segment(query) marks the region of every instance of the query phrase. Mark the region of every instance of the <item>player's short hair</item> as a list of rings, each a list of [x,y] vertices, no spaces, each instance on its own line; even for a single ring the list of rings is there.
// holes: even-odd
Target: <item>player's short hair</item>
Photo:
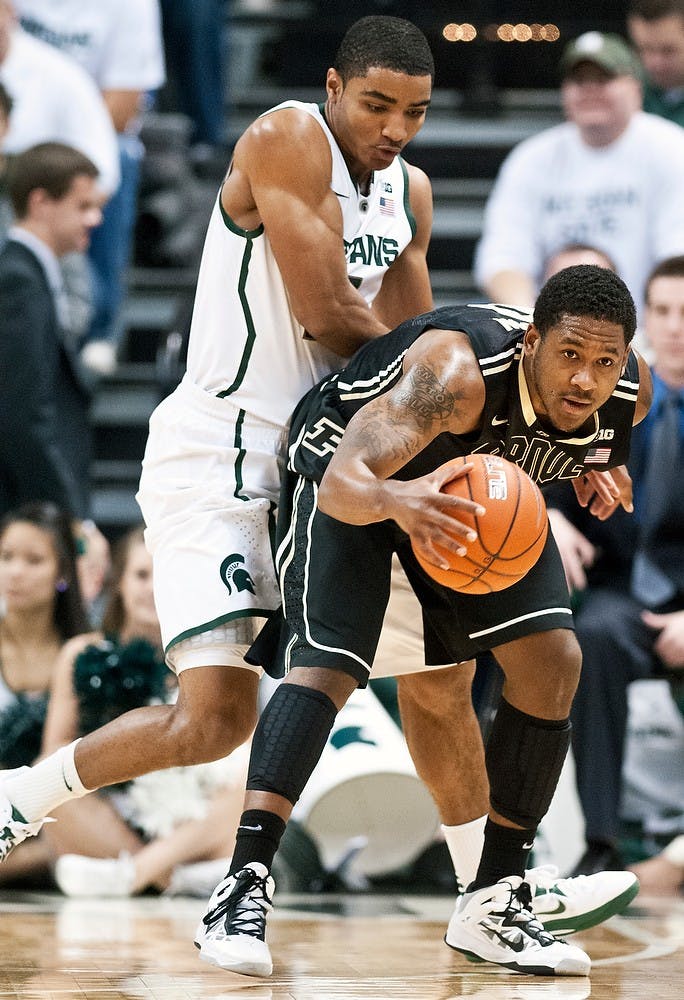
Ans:
[[[350,27],[344,36],[337,52],[333,65],[345,83],[350,79],[366,76],[371,67],[387,69],[411,76],[429,76],[434,81],[434,60],[427,40],[422,31],[409,21],[392,16],[372,15],[361,18]]]
[[[649,296],[652,283],[658,278],[665,277],[684,278],[684,255],[679,255],[664,259],[656,265],[650,273],[646,282],[645,295],[645,299],[648,304]]]
[[[684,0],[630,0],[627,11],[627,17],[638,17],[646,21],[655,21],[673,15],[677,15],[684,18]]]
[[[595,265],[582,264],[566,268],[549,278],[541,290],[535,304],[533,321],[541,336],[567,316],[589,316],[595,319],[608,321],[622,326],[626,345],[632,341],[636,327],[636,312],[633,299],[626,285],[619,276],[606,268]]]
[[[20,220],[26,217],[31,192],[37,189],[44,189],[52,199],[58,200],[66,195],[76,177],[83,175],[96,179],[100,173],[93,162],[84,154],[70,146],[55,142],[46,142],[34,146],[19,154],[11,160],[8,171],[8,189],[15,216]]]

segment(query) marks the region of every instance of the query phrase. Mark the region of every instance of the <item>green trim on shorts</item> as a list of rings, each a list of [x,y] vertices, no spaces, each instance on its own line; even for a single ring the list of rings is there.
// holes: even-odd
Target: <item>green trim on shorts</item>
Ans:
[[[166,645],[164,651],[166,655],[173,646],[186,639],[210,630],[219,625],[224,624],[230,621],[242,618],[260,617],[269,618],[273,613],[273,609],[245,609],[223,615],[218,617],[210,622],[204,623],[196,627],[186,630],[175,637]]]
[[[236,420],[234,440],[234,446],[238,453],[237,457],[234,464],[234,477],[236,485],[234,492],[234,497],[244,501],[249,501],[249,497],[241,493],[243,482],[242,469],[246,451],[242,443],[242,429],[246,413],[245,409],[240,409]]]
[[[276,516],[277,504],[271,500],[268,516],[268,526],[270,545],[276,581],[278,579],[278,575],[276,563],[277,541],[276,534],[277,529],[276,520]]]

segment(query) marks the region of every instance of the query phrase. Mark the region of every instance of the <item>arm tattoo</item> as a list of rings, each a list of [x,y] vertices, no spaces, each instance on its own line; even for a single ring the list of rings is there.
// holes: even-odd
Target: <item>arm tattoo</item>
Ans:
[[[435,421],[445,421],[453,414],[456,398],[436,377],[433,371],[425,365],[417,364],[410,373],[405,387],[395,398],[397,404],[405,407],[412,412],[418,423],[424,429],[430,428]]]
[[[371,464],[378,462],[388,462],[402,466],[414,455],[418,442],[418,435],[406,429],[397,427],[395,422],[392,426],[392,433],[388,437],[388,423],[384,415],[370,420],[363,425],[362,446]]]
[[[412,370],[407,383],[403,388],[377,398],[361,411],[362,423],[358,428],[353,420],[345,432],[340,448],[354,448],[364,455],[370,465],[390,465],[396,468],[402,467],[424,447],[426,438],[434,437],[435,425],[446,422],[453,415],[459,397],[448,390],[439,381],[431,369],[423,365],[416,365]]]

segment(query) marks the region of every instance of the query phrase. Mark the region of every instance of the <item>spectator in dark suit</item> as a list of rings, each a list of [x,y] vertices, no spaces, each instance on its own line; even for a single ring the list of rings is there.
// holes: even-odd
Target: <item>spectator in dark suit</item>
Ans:
[[[97,168],[84,154],[60,143],[41,143],[14,158],[8,185],[15,217],[7,242],[0,253],[0,514],[30,500],[50,500],[78,519],[88,517],[90,452],[89,395],[77,358],[61,334],[64,293],[58,260],[66,253],[87,249],[90,231],[101,220],[101,196],[96,185]]]
[[[564,563],[567,579],[577,598],[576,628],[582,651],[582,672],[572,711],[573,745],[579,795],[585,818],[587,847],[573,874],[583,874],[624,867],[619,850],[621,781],[628,708],[627,691],[631,681],[655,676],[672,677],[684,673],[684,501],[680,487],[684,479],[684,255],[665,260],[655,268],[647,282],[645,332],[652,352],[653,404],[645,420],[634,429],[629,466],[634,485],[634,515],[618,510],[616,516],[602,522],[570,502],[562,487],[553,485],[545,492],[552,526]],[[597,448],[597,458],[610,450],[609,429],[604,429],[601,448]]]

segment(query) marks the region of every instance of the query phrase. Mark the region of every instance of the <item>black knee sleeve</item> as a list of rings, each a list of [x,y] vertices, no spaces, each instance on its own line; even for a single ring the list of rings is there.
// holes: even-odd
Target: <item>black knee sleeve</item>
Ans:
[[[571,725],[569,719],[557,721],[540,719],[519,711],[502,698],[493,725],[486,749],[486,763],[490,786],[491,805],[501,816],[527,829],[536,827],[548,810],[559,779],[570,741]]]
[[[325,693],[300,685],[283,683],[276,690],[262,713],[253,738],[246,789],[275,793],[295,804],[319,759],[327,741],[337,714],[336,706]]]

